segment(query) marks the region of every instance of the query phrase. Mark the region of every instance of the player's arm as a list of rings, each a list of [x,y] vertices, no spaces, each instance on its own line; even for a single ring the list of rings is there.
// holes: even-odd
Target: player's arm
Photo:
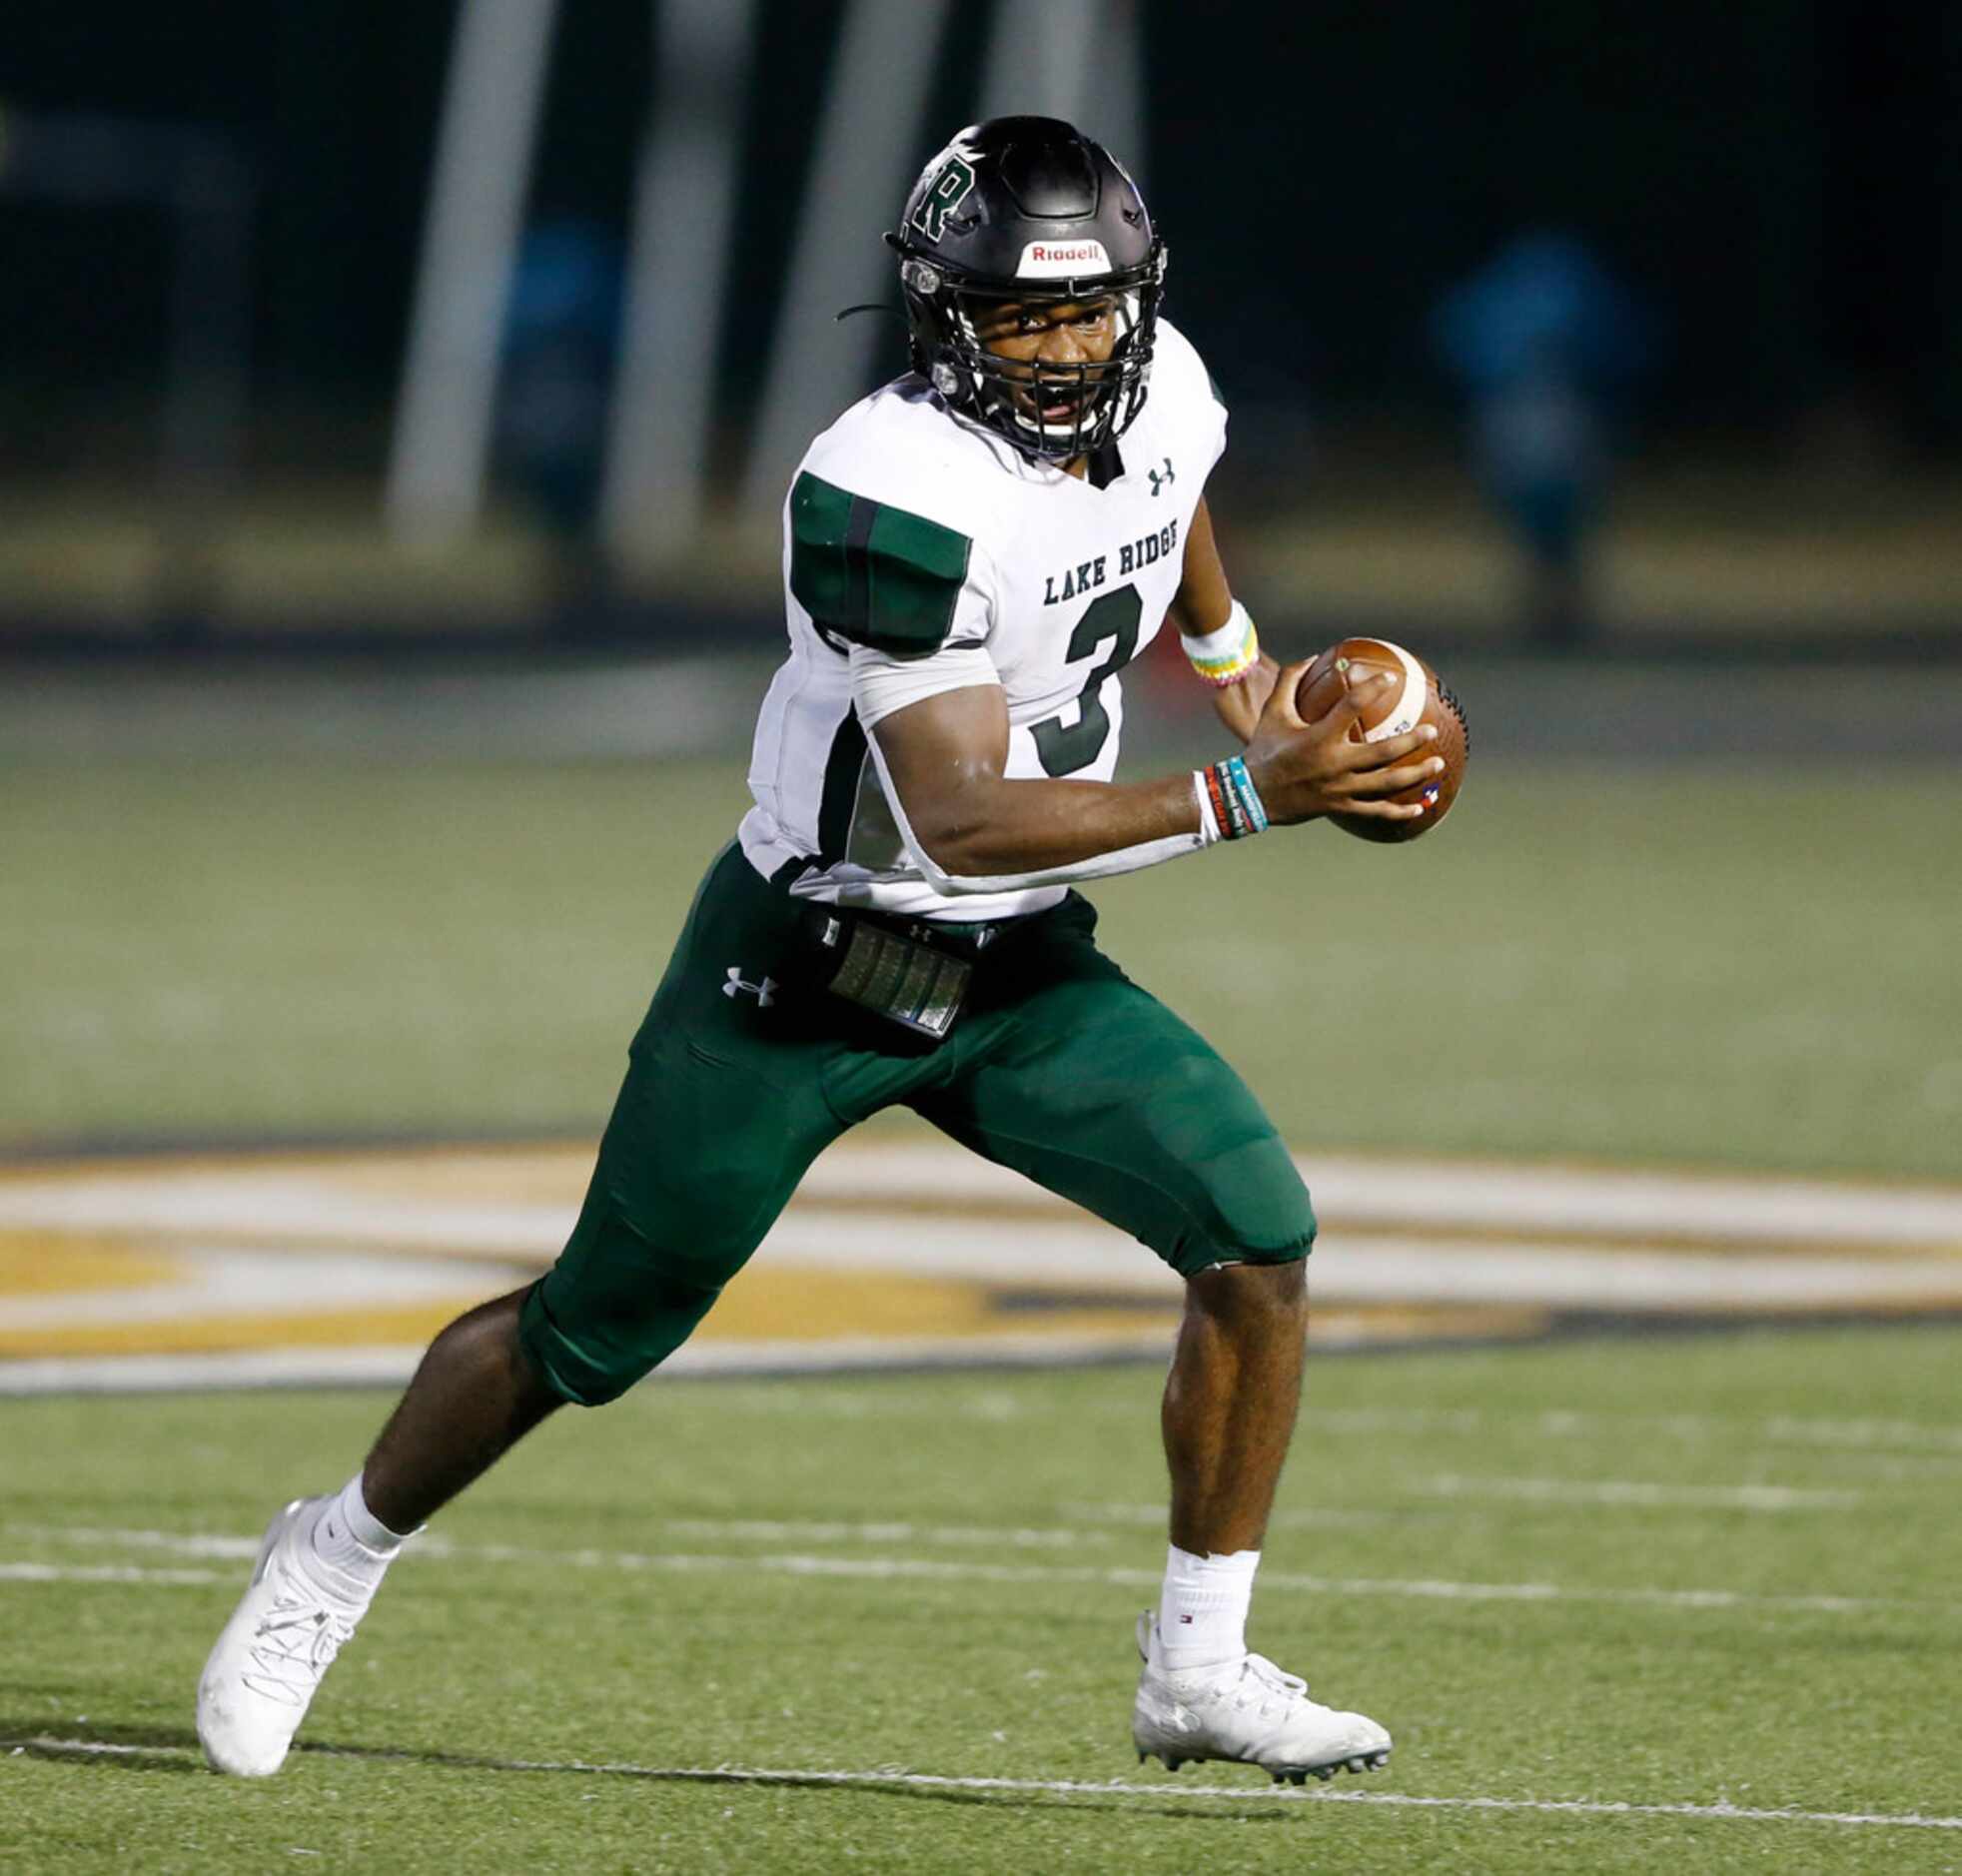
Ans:
[[[909,843],[944,891],[989,891],[1104,876],[1157,863],[1207,843],[1199,797],[1191,772],[1138,783],[1008,778],[1009,722],[1004,693],[997,684],[973,684],[923,698],[877,720],[872,732],[875,751]],[[1373,745],[1350,740],[1348,731],[1364,706],[1364,692],[1346,694],[1320,720],[1305,722],[1293,703],[1304,664],[1280,673],[1243,758],[1270,823],[1291,824],[1336,811],[1410,819],[1422,811],[1380,798],[1416,785],[1443,765],[1425,749],[1437,732],[1429,726]]]
[[[1171,618],[1187,642],[1217,638],[1235,617],[1233,597],[1218,549],[1206,499],[1200,498],[1186,540],[1181,581],[1172,601]],[[1263,652],[1238,680],[1215,688],[1214,702],[1221,719],[1243,743],[1252,741],[1281,670],[1275,660]]]
[[[934,518],[881,502],[804,469],[788,502],[790,592],[830,639],[849,644],[853,700],[907,846],[940,891],[985,893],[1133,871],[1256,827],[1240,796],[1201,808],[1202,777],[1189,773],[1136,784],[1006,777],[1011,732],[1005,697],[987,648],[996,589],[983,554],[968,535]],[[1347,693],[1318,724],[1305,725],[1293,706],[1298,670],[1277,680],[1243,761],[1267,822],[1287,823],[1342,809],[1406,818],[1419,812],[1384,801],[1434,772],[1421,753],[1430,729],[1372,744],[1347,739],[1362,693]]]

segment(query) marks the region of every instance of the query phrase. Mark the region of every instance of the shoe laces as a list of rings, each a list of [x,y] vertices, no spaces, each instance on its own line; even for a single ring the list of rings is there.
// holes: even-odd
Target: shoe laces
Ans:
[[[1307,1682],[1302,1678],[1287,1672],[1266,1657],[1250,1652],[1243,1663],[1242,1678],[1234,1704],[1242,1708],[1258,1703],[1264,1712],[1273,1710],[1273,1696],[1279,1696],[1283,1706],[1309,1698]]]
[[[318,1593],[290,1580],[256,1628],[250,1657],[260,1672],[252,1678],[270,1696],[302,1705],[355,1631],[355,1614],[337,1609]]]

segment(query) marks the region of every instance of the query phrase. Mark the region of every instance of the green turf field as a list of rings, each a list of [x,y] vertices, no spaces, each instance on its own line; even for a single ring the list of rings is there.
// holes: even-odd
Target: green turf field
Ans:
[[[1951,771],[1903,766],[1806,773],[1511,765],[1475,775],[1452,823],[1411,850],[1379,849],[1312,827],[1098,887],[1108,945],[1136,976],[1197,1022],[1244,1071],[1298,1147],[1356,1145],[1950,1176],[1962,1117],[1962,978],[1952,965],[1962,828],[1936,805],[1953,790]],[[658,975],[699,871],[741,811],[739,771],[691,764],[360,766],[319,762],[15,766],[0,793],[0,850],[9,856],[6,918],[0,921],[0,1147],[102,1137],[222,1138],[594,1127],[604,1118],[631,1031]]]
[[[1164,1532],[1153,1372],[653,1385],[604,1414],[560,1418],[439,1523],[445,1551],[406,1562],[317,1708],[311,1750],[268,1786],[197,1774],[189,1722],[195,1674],[274,1504],[346,1477],[387,1404],[374,1394],[0,1403],[0,1738],[81,1742],[0,1748],[0,1867],[38,1871],[340,1869],[1644,1871],[1962,1869],[1962,1831],[1828,1817],[1962,1817],[1954,1750],[1959,1333],[1921,1327],[1320,1360],[1257,1606],[1254,1642],[1397,1732],[1392,1768],[1303,1798],[1236,1771],[1142,1772],[1127,1752],[1130,1617],[1156,1586]],[[1953,767],[1821,760],[1667,766],[1483,761],[1449,827],[1402,853],[1307,829],[1097,888],[1110,949],[1241,1064],[1293,1143],[1954,1179],[1962,1113]],[[741,809],[735,764],[227,757],[188,760],[13,760],[0,773],[0,1156],[80,1142],[595,1132],[698,872]]]
[[[196,1770],[191,1693],[264,1518],[284,1493],[329,1485],[349,1470],[385,1404],[358,1394],[9,1404],[0,1766],[0,1865],[29,1871],[345,1869],[716,1870],[1940,1871],[1962,1863],[1957,1829],[1713,1814],[1717,1808],[1876,1817],[1962,1814],[1954,1747],[1962,1440],[1951,1410],[1961,1335],[1857,1331],[1320,1362],[1255,1603],[1254,1642],[1395,1730],[1392,1766],[1297,1798],[1243,1768],[1140,1769],[1128,1748],[1131,1622],[1163,1559],[1153,1372],[653,1385],[604,1412],[554,1420],[431,1532],[449,1551],[403,1561],[313,1709],[305,1750],[271,1783],[226,1782]],[[676,1774],[720,1767],[775,1776],[719,1781]]]

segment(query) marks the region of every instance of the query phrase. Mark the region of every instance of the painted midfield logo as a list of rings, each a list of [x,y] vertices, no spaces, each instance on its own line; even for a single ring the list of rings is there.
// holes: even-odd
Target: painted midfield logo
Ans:
[[[727,967],[726,980],[722,988],[723,995],[733,999],[741,992],[756,996],[760,1008],[766,1009],[772,1006],[774,1000],[773,993],[778,987],[772,979],[765,974],[760,984],[748,982],[741,976],[740,967]]]
[[[1152,469],[1148,471],[1154,497],[1162,492],[1161,484],[1169,485],[1177,479],[1171,459],[1167,457],[1164,461],[1165,465],[1163,471]]]

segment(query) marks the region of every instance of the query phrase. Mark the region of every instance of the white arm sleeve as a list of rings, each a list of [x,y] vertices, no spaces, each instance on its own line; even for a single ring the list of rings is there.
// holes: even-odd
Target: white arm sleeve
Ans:
[[[850,670],[854,704],[860,723],[869,732],[880,720],[913,703],[960,688],[1001,684],[998,671],[986,648],[980,645],[948,646],[922,659],[900,660],[864,646],[851,647]]]
[[[880,781],[908,854],[934,889],[943,895],[991,895],[1053,885],[1062,885],[1139,870],[1199,850],[1209,844],[1203,805],[1201,829],[1099,854],[1071,863],[1020,874],[981,876],[949,874],[927,854],[911,827],[876,736],[867,738]]]

